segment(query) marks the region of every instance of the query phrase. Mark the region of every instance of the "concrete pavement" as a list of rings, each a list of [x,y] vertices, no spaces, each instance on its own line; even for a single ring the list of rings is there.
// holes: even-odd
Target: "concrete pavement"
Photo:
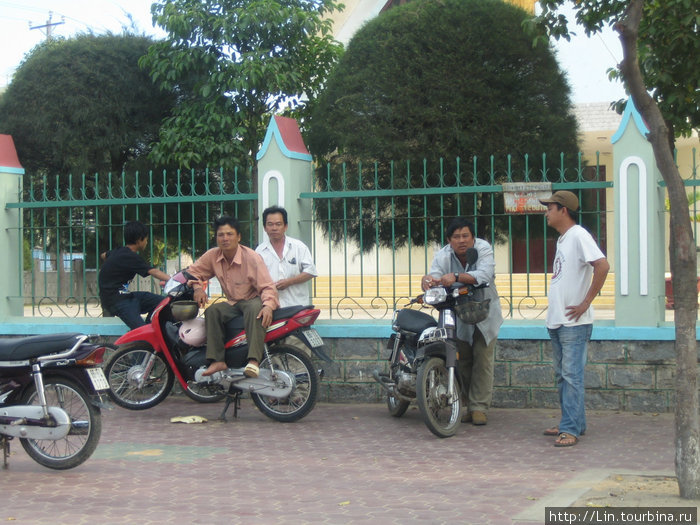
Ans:
[[[588,431],[575,448],[553,448],[553,438],[542,436],[542,429],[557,423],[557,411],[540,409],[492,409],[486,427],[463,424],[455,438],[438,439],[427,429],[413,405],[401,419],[391,418],[384,404],[319,404],[305,419],[293,424],[276,423],[259,413],[250,399],[244,399],[237,421],[217,422],[223,404],[198,404],[182,396],[172,396],[159,406],[146,411],[129,411],[116,407],[103,413],[103,434],[95,455],[80,467],[69,471],[51,471],[31,461],[18,442],[13,442],[9,470],[0,471],[0,521],[22,524],[229,524],[397,524],[416,523],[483,524],[544,523],[544,506],[570,506],[603,473],[674,473],[673,414],[589,412]],[[203,424],[170,424],[171,416],[203,415],[210,421]]]

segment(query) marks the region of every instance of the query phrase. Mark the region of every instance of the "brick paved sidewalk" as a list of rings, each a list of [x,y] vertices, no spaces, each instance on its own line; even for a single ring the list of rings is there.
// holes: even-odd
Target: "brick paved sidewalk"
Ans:
[[[463,424],[455,438],[439,439],[428,431],[414,406],[400,420],[390,417],[384,404],[320,404],[302,421],[291,424],[275,423],[258,412],[250,399],[243,399],[238,421],[217,422],[223,404],[199,404],[176,395],[153,409],[137,412],[117,408],[103,412],[103,436],[94,456],[75,470],[57,472],[42,467],[32,461],[14,441],[8,470],[0,472],[0,521],[22,524],[191,524],[398,524],[415,523],[483,524],[544,523],[544,505],[569,505],[575,496],[561,489],[590,472],[673,473],[673,414],[657,415],[591,411],[586,435],[576,447],[559,449],[552,446],[553,438],[542,436],[542,429],[556,423],[557,411],[538,409],[493,409],[484,428]],[[204,424],[171,424],[171,416],[202,415],[210,420]]]

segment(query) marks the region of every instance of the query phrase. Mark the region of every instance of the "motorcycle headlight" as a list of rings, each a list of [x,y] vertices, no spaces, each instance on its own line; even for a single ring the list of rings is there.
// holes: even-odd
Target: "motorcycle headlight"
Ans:
[[[438,286],[440,287],[431,288],[426,291],[423,299],[424,303],[432,305],[437,304],[444,302],[447,298],[447,293],[444,287]]]

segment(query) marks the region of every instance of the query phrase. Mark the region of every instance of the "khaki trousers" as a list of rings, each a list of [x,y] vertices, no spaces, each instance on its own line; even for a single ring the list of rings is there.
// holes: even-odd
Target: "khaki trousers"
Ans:
[[[478,411],[486,413],[491,404],[492,396],[494,365],[494,351],[496,343],[496,337],[488,346],[479,329],[475,328],[472,346],[464,341],[458,341],[459,358],[457,362],[457,368],[462,381],[462,397],[467,400],[465,407],[471,412]]]
[[[225,361],[225,324],[236,317],[243,315],[248,347],[248,359],[256,359],[260,364],[264,351],[264,345],[265,331],[262,326],[261,319],[256,319],[262,308],[262,301],[258,296],[250,300],[239,301],[234,305],[224,302],[215,303],[204,311],[207,335],[207,341],[206,358],[215,361]]]

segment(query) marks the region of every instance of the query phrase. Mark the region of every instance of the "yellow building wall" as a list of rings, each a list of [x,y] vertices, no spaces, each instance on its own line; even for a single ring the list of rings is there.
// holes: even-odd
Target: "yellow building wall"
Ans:
[[[537,0],[505,0],[506,2],[514,5],[534,14],[534,7]]]
[[[389,0],[343,0],[344,10],[332,12],[329,17],[333,22],[333,32],[336,39],[346,45],[358,29],[366,22],[376,17],[384,9]],[[503,0],[506,2],[519,7],[529,12],[534,14],[534,7],[537,0]]]

